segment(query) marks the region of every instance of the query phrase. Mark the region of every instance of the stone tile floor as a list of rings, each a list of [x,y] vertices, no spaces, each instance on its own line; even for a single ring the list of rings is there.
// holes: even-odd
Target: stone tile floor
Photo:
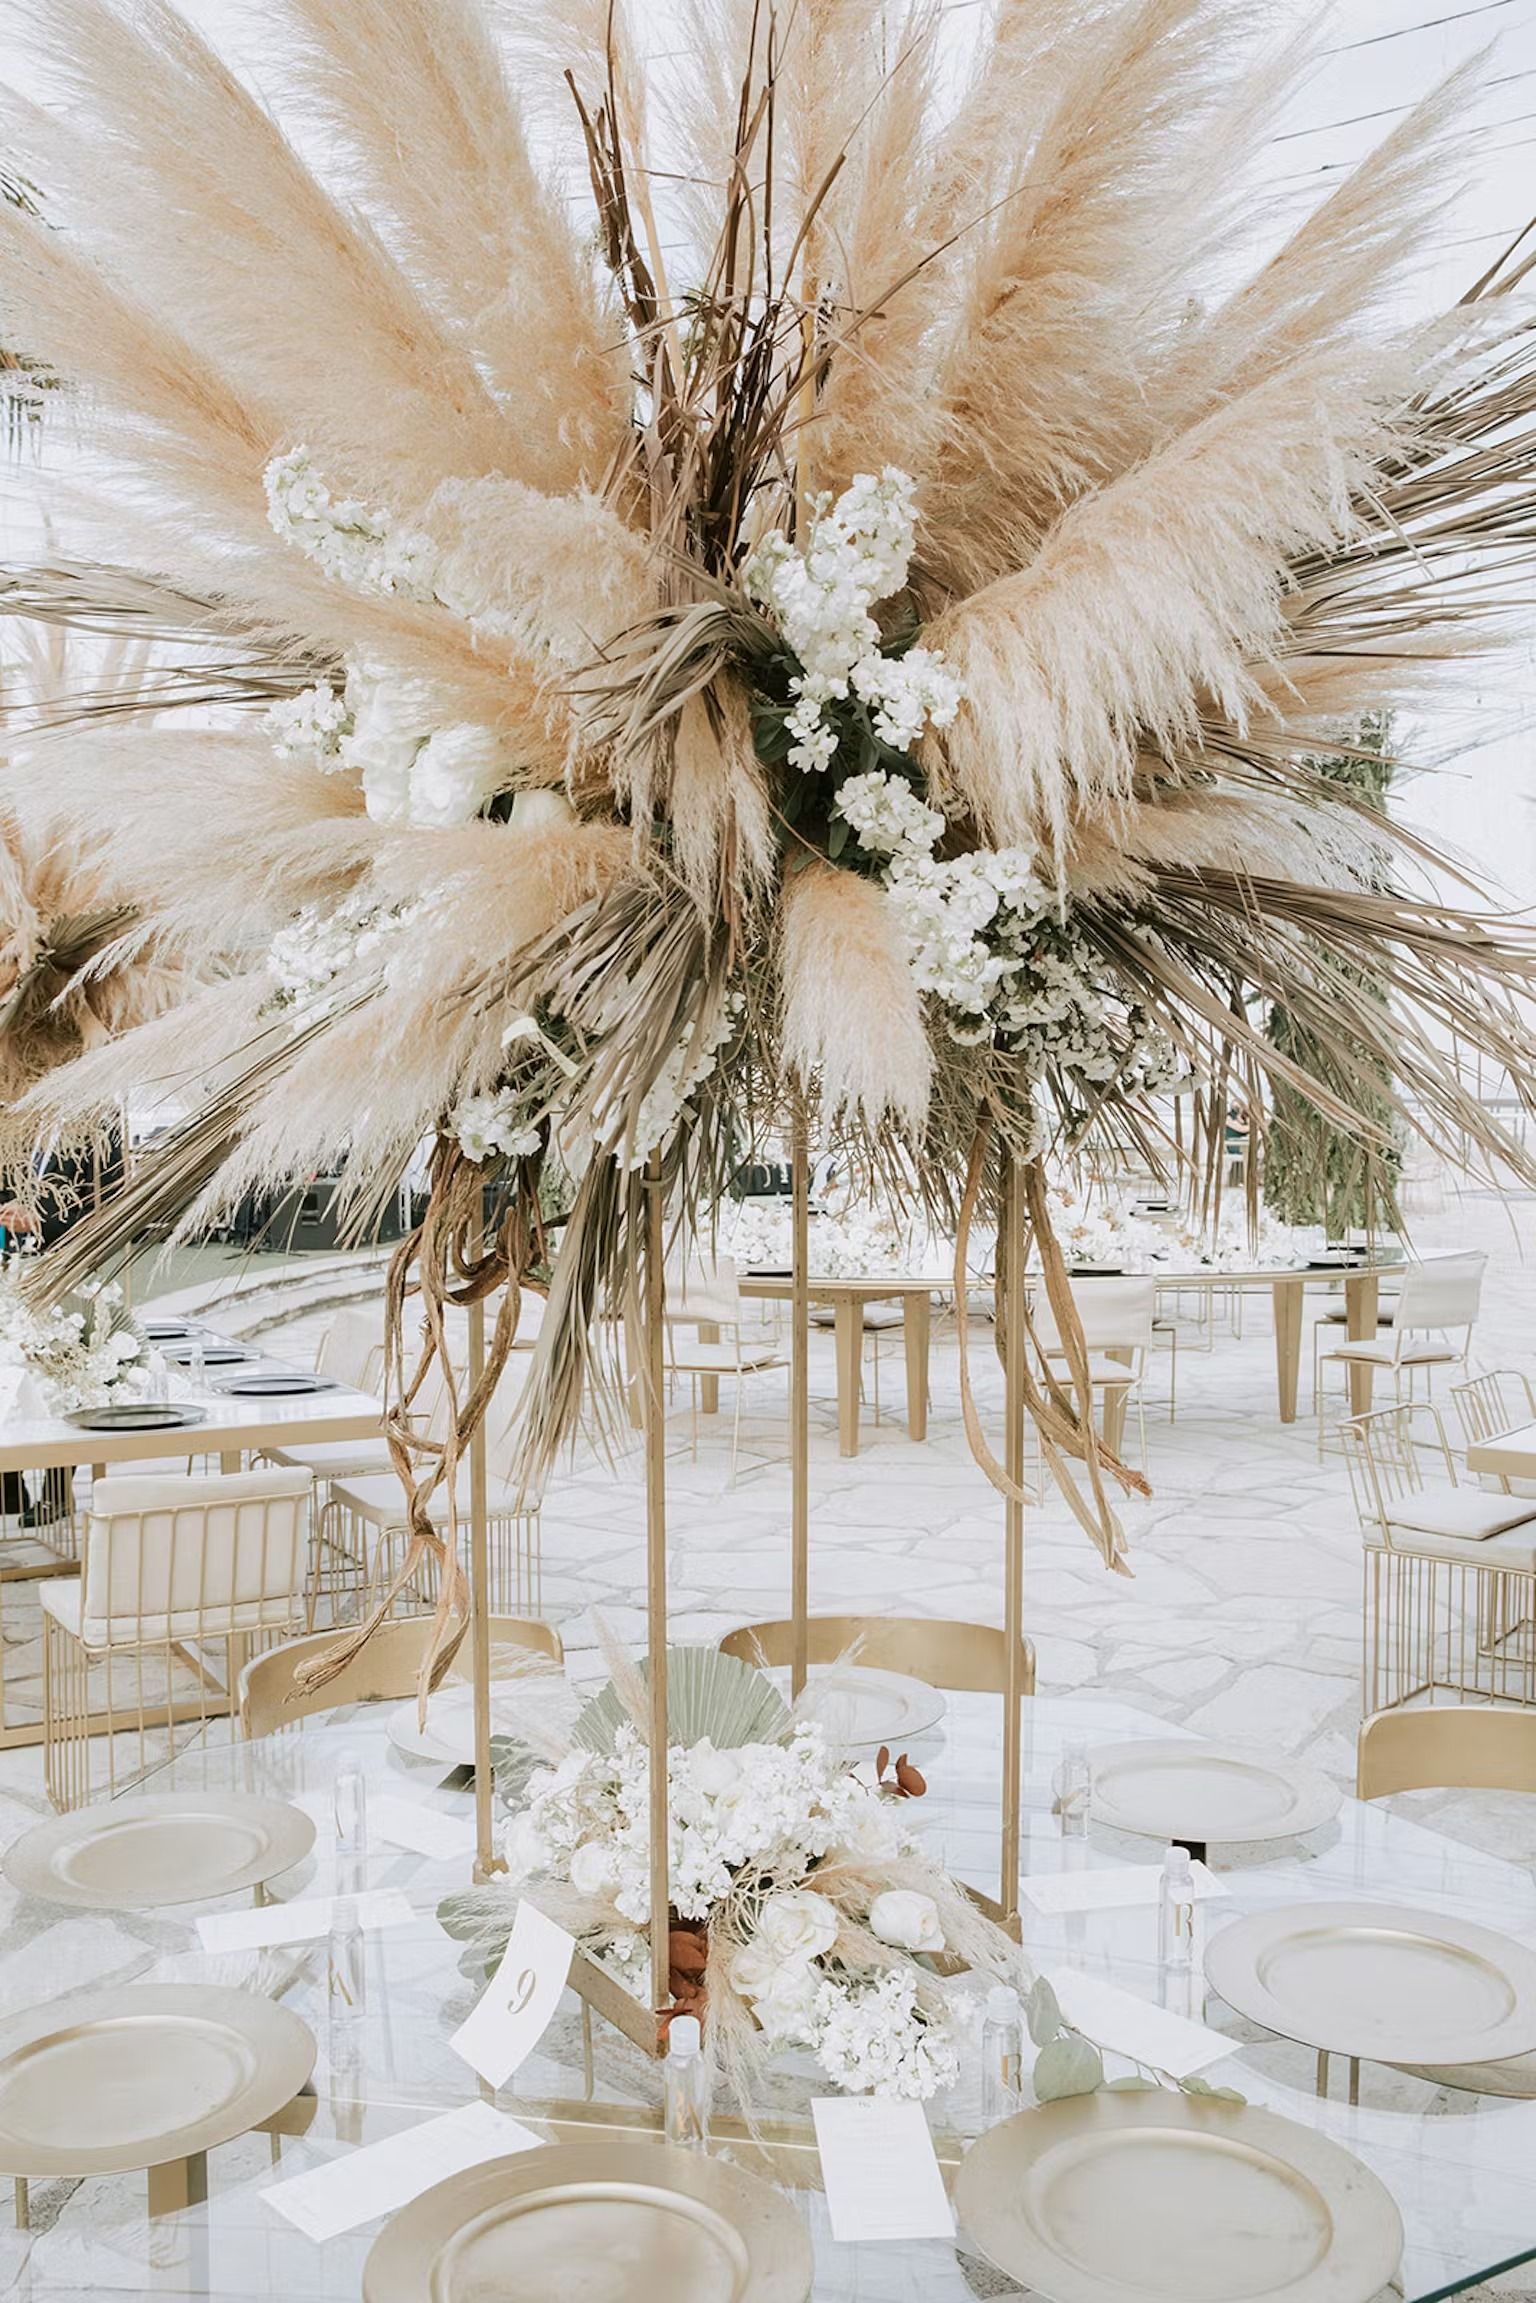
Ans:
[[[1172,1721],[1300,1756],[1351,1785],[1360,1671],[1360,1543],[1341,1458],[1317,1458],[1314,1422],[1278,1423],[1268,1296],[1246,1295],[1238,1334],[1222,1310],[1211,1328],[1182,1324],[1176,1422],[1167,1421],[1168,1360],[1159,1352],[1147,1380],[1147,1460],[1154,1496],[1125,1508],[1135,1577],[1109,1576],[1057,1498],[1028,1514],[1026,1612],[1044,1690],[1099,1689]],[[831,1337],[812,1333],[812,1607],[1000,1619],[1002,1504],[970,1457],[960,1418],[954,1325],[936,1321],[929,1440],[918,1448],[907,1438],[900,1336],[883,1342],[880,1424],[866,1413],[863,1451],[852,1461],[838,1455]],[[787,1373],[777,1369],[750,1381],[737,1480],[729,1481],[729,1413],[702,1421],[696,1454],[686,1400],[672,1414],[669,1490],[670,1597],[676,1636],[710,1641],[735,1623],[788,1612]],[[638,1451],[610,1466],[587,1449],[552,1485],[543,1510],[544,1609],[561,1627],[577,1673],[600,1672],[595,1618],[632,1643],[643,1638],[644,1507]],[[1486,1247],[1491,1259],[1473,1366],[1536,1368],[1536,1293],[1530,1282],[1536,1200],[1449,1191],[1413,1223],[1419,1253]],[[1425,1821],[1518,1860],[1536,1862],[1536,1800],[1439,1794],[1422,1801]],[[0,1840],[44,1810],[39,1755],[0,1753]],[[979,1406],[995,1433],[1002,1384],[985,1322],[975,1321],[973,1359]],[[314,1350],[325,1316],[307,1306],[283,1329],[264,1331],[265,1346],[297,1360]],[[28,1645],[31,1590],[12,1584],[3,1594],[10,1654]],[[4,2004],[49,1988],[47,1976],[11,1974]],[[1503,2301],[1532,2293],[1529,2266],[1496,2286]],[[70,1980],[90,1981],[88,1945],[69,1955]],[[1312,1348],[1303,1340],[1303,1405]]]

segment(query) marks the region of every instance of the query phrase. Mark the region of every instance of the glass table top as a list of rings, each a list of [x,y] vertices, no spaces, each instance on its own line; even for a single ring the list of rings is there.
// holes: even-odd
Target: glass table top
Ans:
[[[465,1885],[466,1859],[436,1860],[383,1845],[375,1832],[364,1862],[368,1887],[401,1889],[415,1911],[413,1923],[366,1935],[363,2006],[330,2016],[325,1942],[214,1957],[199,1950],[195,1907],[118,1915],[79,1912],[12,1895],[0,1989],[5,2011],[73,1987],[164,1980],[241,1985],[278,1996],[308,2022],[320,2046],[313,2091],[289,2121],[303,2132],[248,2135],[210,2155],[208,2202],[150,2222],[142,2174],[33,2187],[32,2229],[0,2231],[0,2292],[39,2300],[131,2295],[353,2303],[378,2222],[319,2245],[292,2228],[259,2195],[275,2181],[488,2093],[448,2044],[476,1995],[433,1915],[439,1898]],[[1202,2013],[1233,2045],[1206,2077],[1336,2140],[1378,2173],[1402,2210],[1407,2246],[1395,2297],[1430,2303],[1536,2254],[1536,2103],[1453,2091],[1372,2064],[1362,2067],[1360,2105],[1348,2105],[1337,2060],[1332,2101],[1316,2097],[1316,2055],[1245,2022],[1211,1995]],[[1229,1897],[1205,1906],[1208,1928],[1300,1898],[1408,1903],[1474,1920],[1536,1945],[1536,1883],[1521,1870],[1420,1827],[1402,1814],[1346,1801],[1336,1821],[1303,1839],[1210,1851]],[[314,1853],[272,1886],[275,1897],[326,1894],[337,1885],[329,1790],[341,1765],[357,1760],[370,1787],[467,1818],[473,1806],[462,1776],[402,1754],[387,1738],[388,1705],[339,1713],[258,1743],[198,1748],[159,1770],[124,1798],[175,1790],[245,1790],[296,1799],[318,1819]],[[810,2152],[796,2148],[775,2161],[813,2235],[818,2303],[945,2303],[1020,2292],[959,2242],[834,2243]],[[942,1725],[911,1746],[931,1789],[911,1814],[932,1852],[962,1879],[996,1890],[999,1705],[995,1698],[951,1694]],[[1169,1725],[1105,1700],[1071,1697],[1026,1704],[1023,1868],[1027,1875],[1114,1861],[1159,1862],[1156,1844],[1099,1830],[1067,1839],[1051,1810],[1051,1781],[1065,1741],[1168,1737]],[[657,2072],[625,2039],[594,2018],[593,2090],[586,2095],[580,2003],[569,1992],[538,2050],[494,2100],[534,2129],[552,2103],[599,2122],[647,2120],[660,2102]],[[1025,1949],[1037,1966],[1078,1966],[1151,2000],[1173,1995],[1156,1959],[1156,1907],[1044,1918],[1025,1905]],[[776,2068],[754,2109],[766,2122],[803,2120],[809,2096],[827,2087],[807,2058]],[[929,2111],[947,2163],[980,2126],[974,2066]]]

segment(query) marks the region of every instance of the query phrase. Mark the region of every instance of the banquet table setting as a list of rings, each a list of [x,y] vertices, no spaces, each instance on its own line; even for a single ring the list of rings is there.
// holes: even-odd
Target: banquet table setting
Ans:
[[[315,2066],[253,2132],[218,2142],[184,2205],[152,2217],[143,2174],[89,2175],[49,2226],[0,2236],[0,2261],[18,2294],[127,2293],[336,2299],[388,2294],[392,2217],[433,2177],[548,2140],[565,2151],[656,2132],[655,2076],[606,2028],[586,2043],[570,1995],[509,2084],[493,2091],[454,2051],[453,2036],[475,2001],[434,1907],[461,1879],[471,1820],[464,1774],[401,1749],[389,1706],[319,1716],[275,1737],[200,1751],[156,1771],[105,1810],[93,1809],[33,1856],[25,1838],[6,1857],[13,1942],[35,1952],[49,1928],[90,1927],[100,1982],[83,1995],[131,2024],[137,1999],[175,1984],[191,2022],[199,1991],[236,1992],[291,2013],[311,2038]],[[1536,2253],[1529,2175],[1536,2101],[1473,2093],[1371,2060],[1353,2103],[1338,2083],[1322,2098],[1305,2014],[1263,2024],[1157,1954],[1155,1888],[1158,1840],[1060,1808],[1063,1771],[1077,1755],[1125,1801],[1125,1760],[1142,1752],[1166,1801],[1169,1753],[1205,1747],[1124,1706],[1097,1698],[1034,1700],[1026,1720],[1022,1871],[1031,1960],[1072,2010],[1076,1982],[1104,2040],[1126,2040],[1120,2070],[1165,2053],[1195,2076],[1345,2152],[1376,2177],[1402,2221],[1402,2267],[1392,2291],[1420,2303]],[[1310,1942],[1344,1910],[1380,1931],[1463,1927],[1496,1913],[1518,2004],[1509,2037],[1536,2048],[1536,1890],[1527,1874],[1373,1806],[1335,1798],[1330,1816],[1297,1834],[1209,1846],[1208,1957],[1219,1973],[1223,1940],[1291,1911]],[[838,2240],[805,2121],[806,2080],[788,2067],[755,2112],[761,2131],[720,2121],[713,2146],[722,2163],[769,2174],[811,2236],[817,2296],[907,2300],[993,2292],[963,2215],[954,2238]],[[919,1829],[957,1875],[985,1883],[995,1849],[995,1704],[952,1693],[938,1725],[912,1743],[930,1780]],[[243,1840],[231,1822],[200,1879],[155,1866],[155,1835],[181,1802],[206,1835],[223,1809],[267,1801],[291,1821],[253,1907],[248,1876],[223,1896],[207,1891]],[[1400,1985],[1365,2013],[1394,2053],[1454,2043],[1409,1960]],[[939,2160],[952,2188],[981,2125],[976,2068],[972,2060],[933,2113]],[[0,2031],[0,2152],[10,2148],[28,2100],[12,2016]],[[360,1779],[366,1790],[362,1853],[335,1845]],[[1380,2224],[1368,2214],[1330,2235],[1334,2247],[1381,2245]],[[67,2025],[77,1997],[66,1995],[26,2021],[32,2033]],[[351,1936],[322,1907],[344,1890],[363,1922]],[[1353,2036],[1336,1998],[1321,2025],[1345,2054]],[[98,1868],[58,1852],[65,1836],[103,1851]],[[372,2147],[420,2130],[419,2148],[368,2159]],[[131,2127],[132,2095],[102,2112],[102,2128]],[[1111,2156],[1098,2205],[1110,2214],[1120,2174]],[[337,1961],[349,1962],[355,2005],[336,1995]],[[1205,2206],[1214,2231],[1227,2211],[1218,2179]],[[1449,2019],[1470,2033],[1489,2013],[1473,2004]],[[1245,1797],[1217,1789],[1238,1829]],[[1076,2100],[1139,2106],[1142,2095]],[[193,2100],[208,2072],[188,2072]]]

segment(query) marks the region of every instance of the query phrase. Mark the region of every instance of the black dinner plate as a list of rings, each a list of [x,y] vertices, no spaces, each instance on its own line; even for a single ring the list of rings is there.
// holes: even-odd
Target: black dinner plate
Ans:
[[[206,1410],[181,1403],[132,1402],[73,1411],[63,1419],[76,1428],[91,1431],[173,1430],[197,1425],[206,1421]]]
[[[202,1358],[205,1367],[246,1364],[253,1356],[243,1349],[228,1345],[212,1345],[203,1347]],[[195,1348],[183,1348],[164,1355],[178,1365],[189,1366],[197,1356]]]
[[[253,1374],[224,1382],[220,1387],[225,1396],[257,1398],[315,1394],[338,1387],[332,1380],[299,1372]]]

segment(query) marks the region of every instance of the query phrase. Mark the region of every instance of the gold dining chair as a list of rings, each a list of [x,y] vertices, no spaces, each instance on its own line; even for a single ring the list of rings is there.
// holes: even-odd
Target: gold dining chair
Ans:
[[[337,1634],[328,1631],[292,1641],[252,1659],[240,1675],[238,1716],[246,1739],[264,1737],[316,1713],[364,1702],[405,1700],[416,1693],[434,1622],[428,1615],[386,1621],[333,1678],[320,1687],[301,1688],[298,1675],[305,1665],[337,1644]],[[558,1632],[549,1624],[531,1619],[493,1616],[488,1619],[493,1666],[499,1649],[519,1649],[563,1662],[564,1648]],[[466,1683],[470,1676],[470,1645],[465,1638],[445,1676],[445,1683]]]
[[[808,1619],[808,1661],[814,1665],[835,1663],[856,1647],[855,1664],[905,1674],[938,1688],[967,1692],[1004,1693],[1007,1686],[1007,1641],[1001,1627],[957,1620],[904,1617],[812,1616]],[[720,1651],[761,1668],[787,1667],[793,1662],[794,1626],[790,1619],[777,1619],[741,1626],[720,1639]],[[1020,1682],[1024,1695],[1034,1694],[1036,1665],[1033,1644],[1026,1638],[1021,1641]]]
[[[1385,1711],[1437,1690],[1475,1699],[1536,1701],[1536,1501],[1459,1484],[1438,1409],[1406,1402],[1349,1419],[1340,1428],[1364,1546],[1364,1704],[1368,1713]],[[1430,1485],[1423,1474],[1426,1461],[1445,1477]]]
[[[290,1637],[308,1623],[312,1486],[307,1471],[271,1469],[207,1477],[129,1475],[100,1479],[93,1488],[78,1578],[54,1577],[42,1586],[45,1780],[53,1805],[62,1811],[86,1804],[99,1788],[113,1795],[126,1779],[119,1739],[137,1732],[139,1774],[157,1757],[160,1736],[174,1749],[176,1726],[225,1715],[233,1708],[237,1676],[254,1649]]]
[[[1363,1802],[1422,1789],[1487,1790],[1536,1794],[1536,1710],[1480,1704],[1463,1704],[1398,1709],[1366,1718],[1359,1732],[1357,1751],[1357,1795]],[[1445,2066],[1400,2066],[1411,2075],[1458,2090],[1521,2098],[1536,2098],[1536,2053],[1488,2063]]]

